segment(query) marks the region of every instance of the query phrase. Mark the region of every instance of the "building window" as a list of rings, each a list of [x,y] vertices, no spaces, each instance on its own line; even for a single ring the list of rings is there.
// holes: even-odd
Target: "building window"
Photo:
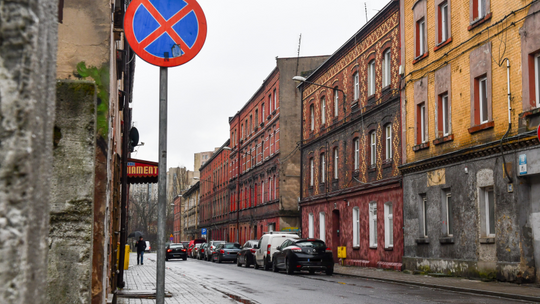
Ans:
[[[355,138],[354,141],[354,170],[358,170],[359,168],[359,138]]]
[[[326,108],[325,97],[322,97],[320,102],[321,116],[321,124],[325,124],[326,120]]]
[[[438,35],[439,39],[438,43],[441,43],[446,41],[449,37],[449,9],[448,2],[446,1],[444,2],[438,6]]]
[[[308,236],[309,238],[313,238],[314,236],[314,217],[313,213],[309,213],[309,221],[308,226],[309,224],[308,232]]]
[[[356,72],[353,77],[354,85],[354,100],[357,101],[358,101],[360,92],[359,81],[359,74],[360,73]]]
[[[320,163],[321,181],[319,182],[324,183],[326,179],[325,172],[326,165],[325,158],[325,153],[322,153],[320,157]]]
[[[277,198],[277,179],[274,175],[273,183],[274,182],[273,186],[274,188],[273,195],[274,193],[273,199],[276,200]]]
[[[268,198],[270,202],[273,198],[272,187],[272,177],[270,177],[269,179],[268,188],[269,192],[269,196]]]
[[[438,138],[450,135],[450,110],[448,92],[439,95],[438,106]]]
[[[259,124],[258,122],[259,120],[258,113],[258,109],[255,109],[255,126],[256,128]]]
[[[271,114],[273,110],[272,107],[272,97],[271,93],[268,97],[269,113],[270,114]]]
[[[360,232],[359,213],[359,209],[358,207],[354,207],[353,210],[353,217],[352,221],[353,227],[353,247],[359,247],[360,241]]]
[[[445,200],[445,219],[443,219],[443,224],[445,225],[446,233],[447,236],[452,236],[453,234],[453,219],[452,204],[452,200],[451,193],[446,193]]]
[[[393,207],[392,203],[389,202],[384,204],[384,216],[385,224],[384,222],[385,230],[385,248],[392,248],[393,246]]]
[[[495,230],[495,210],[494,191],[492,186],[488,187],[480,188],[480,207],[482,227],[481,228],[482,236],[487,237],[493,237],[496,235]]]
[[[250,133],[252,133],[254,129],[253,126],[253,122],[252,115],[250,115],[249,120],[249,125]]]
[[[427,142],[427,125],[426,108],[425,103],[419,103],[417,107],[417,134],[418,144],[424,143]]]
[[[337,88],[338,87],[334,88],[334,117],[338,117],[339,111],[339,92]]]
[[[377,203],[372,201],[369,205],[369,238],[370,248],[376,248],[377,246]]]
[[[530,98],[533,100],[535,99],[535,105],[536,107],[540,107],[540,53],[539,53],[532,55],[534,62],[534,73],[529,73],[532,77],[529,78],[534,79],[534,84],[532,85],[530,90],[532,93]]]
[[[428,232],[427,213],[427,199],[424,195],[422,198],[421,207],[421,236],[425,238],[429,237],[428,236]]]
[[[265,118],[265,105],[266,104],[262,103],[261,108],[261,122],[264,122]]]
[[[261,203],[265,203],[266,202],[265,197],[265,192],[264,181],[261,181]]]
[[[319,237],[322,241],[326,241],[325,238],[325,214],[324,212],[320,212],[319,215],[319,224],[320,228]]]
[[[310,130],[312,131],[314,130],[315,122],[315,118],[314,107],[313,103],[310,107]]]
[[[314,162],[312,157],[310,160],[310,186],[313,186],[314,184]]]
[[[382,78],[383,82],[382,87],[384,88],[390,85],[391,83],[391,54],[390,49],[387,49],[384,53],[383,57],[382,72]]]
[[[371,60],[368,64],[368,73],[367,78],[368,84],[367,93],[368,97],[373,95],[374,93],[375,95],[375,60]]]
[[[473,17],[473,21],[476,20],[483,18],[486,14],[486,7],[487,9],[486,1],[488,0],[472,0]]]
[[[276,89],[273,90],[273,95],[274,101],[273,99],[274,105],[274,110],[278,109],[277,108],[277,98]]]
[[[338,149],[336,148],[334,148],[334,179],[338,179]]]
[[[370,163],[373,168],[376,164],[376,132],[374,131],[373,130],[370,134]]]
[[[489,121],[489,117],[488,106],[489,102],[488,98],[487,77],[483,76],[475,79],[475,93],[476,98],[475,103],[475,124],[481,124],[485,123]]]
[[[242,123],[241,125],[241,139],[245,138],[244,137],[244,127]]]
[[[425,54],[427,48],[426,45],[426,36],[425,19],[423,18],[416,22],[416,57],[419,57]]]
[[[386,160],[388,160],[392,158],[392,126],[391,124],[387,124],[385,128],[385,139],[386,137],[385,146],[385,154]]]

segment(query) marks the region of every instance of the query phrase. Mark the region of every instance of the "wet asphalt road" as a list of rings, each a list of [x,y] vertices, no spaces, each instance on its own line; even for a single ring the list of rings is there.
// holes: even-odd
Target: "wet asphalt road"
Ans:
[[[187,261],[173,260],[166,262],[167,271],[197,282],[206,289],[221,293],[241,303],[253,304],[280,303],[419,303],[516,303],[516,301],[478,295],[458,293],[435,289],[404,285],[339,275],[327,276],[321,273],[312,275],[305,272],[288,275],[283,272],[277,273],[252,268],[237,267],[235,263],[225,262],[221,264],[199,260],[189,259]]]

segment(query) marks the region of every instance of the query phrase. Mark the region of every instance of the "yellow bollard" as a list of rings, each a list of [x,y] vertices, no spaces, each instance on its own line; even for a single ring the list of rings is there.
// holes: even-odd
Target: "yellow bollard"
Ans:
[[[125,255],[124,266],[124,270],[128,270],[129,266],[130,247],[130,246],[126,244],[125,247]]]

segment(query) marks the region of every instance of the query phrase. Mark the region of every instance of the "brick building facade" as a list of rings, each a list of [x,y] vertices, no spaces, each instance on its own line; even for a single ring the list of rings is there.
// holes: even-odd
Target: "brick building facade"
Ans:
[[[299,230],[298,200],[300,185],[300,158],[297,149],[300,138],[300,125],[298,121],[300,113],[300,98],[292,80],[297,70],[301,71],[312,70],[319,66],[327,57],[318,55],[317,57],[277,58],[277,65],[253,96],[235,116],[230,118],[230,145],[231,149],[229,167],[229,208],[231,216],[229,224],[229,240],[242,243],[247,240],[259,238],[264,231]]]
[[[200,227],[207,229],[207,240],[228,240],[228,223],[231,216],[229,213],[229,195],[228,191],[229,171],[229,156],[230,150],[224,148],[228,148],[230,140],[227,140],[210,158],[206,160],[200,168],[200,186],[201,190],[199,223]]]
[[[529,160],[538,158],[538,142],[531,130],[538,125],[538,96],[526,89],[538,88],[537,84],[528,84],[539,78],[530,70],[539,68],[540,32],[531,24],[538,24],[538,4],[531,1],[513,1],[491,0],[482,1],[404,0],[402,10],[402,38],[404,62],[403,95],[404,112],[403,142],[403,156],[406,161],[400,169],[403,174],[405,245],[403,264],[408,269],[473,277],[496,278],[507,281],[533,281],[540,257],[539,228],[539,221],[533,217],[539,214],[540,206],[529,197],[540,188],[536,175],[540,169],[530,163],[528,177],[520,177],[518,157],[528,154]]]
[[[400,24],[399,1],[391,1],[322,65],[301,84],[303,110],[301,155],[302,159],[302,183],[301,194],[302,236],[324,239],[333,251],[337,262],[337,247],[346,246],[345,264],[350,265],[400,269],[403,252],[402,211],[402,197],[401,178],[398,167],[401,163],[401,124],[399,91],[400,41]]]

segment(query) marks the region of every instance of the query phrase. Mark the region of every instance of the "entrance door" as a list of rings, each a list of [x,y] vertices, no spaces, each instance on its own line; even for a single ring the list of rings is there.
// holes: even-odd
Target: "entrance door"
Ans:
[[[338,262],[337,252],[338,250],[338,246],[340,246],[340,215],[339,210],[333,210],[332,215],[332,249],[334,260],[334,262]]]

